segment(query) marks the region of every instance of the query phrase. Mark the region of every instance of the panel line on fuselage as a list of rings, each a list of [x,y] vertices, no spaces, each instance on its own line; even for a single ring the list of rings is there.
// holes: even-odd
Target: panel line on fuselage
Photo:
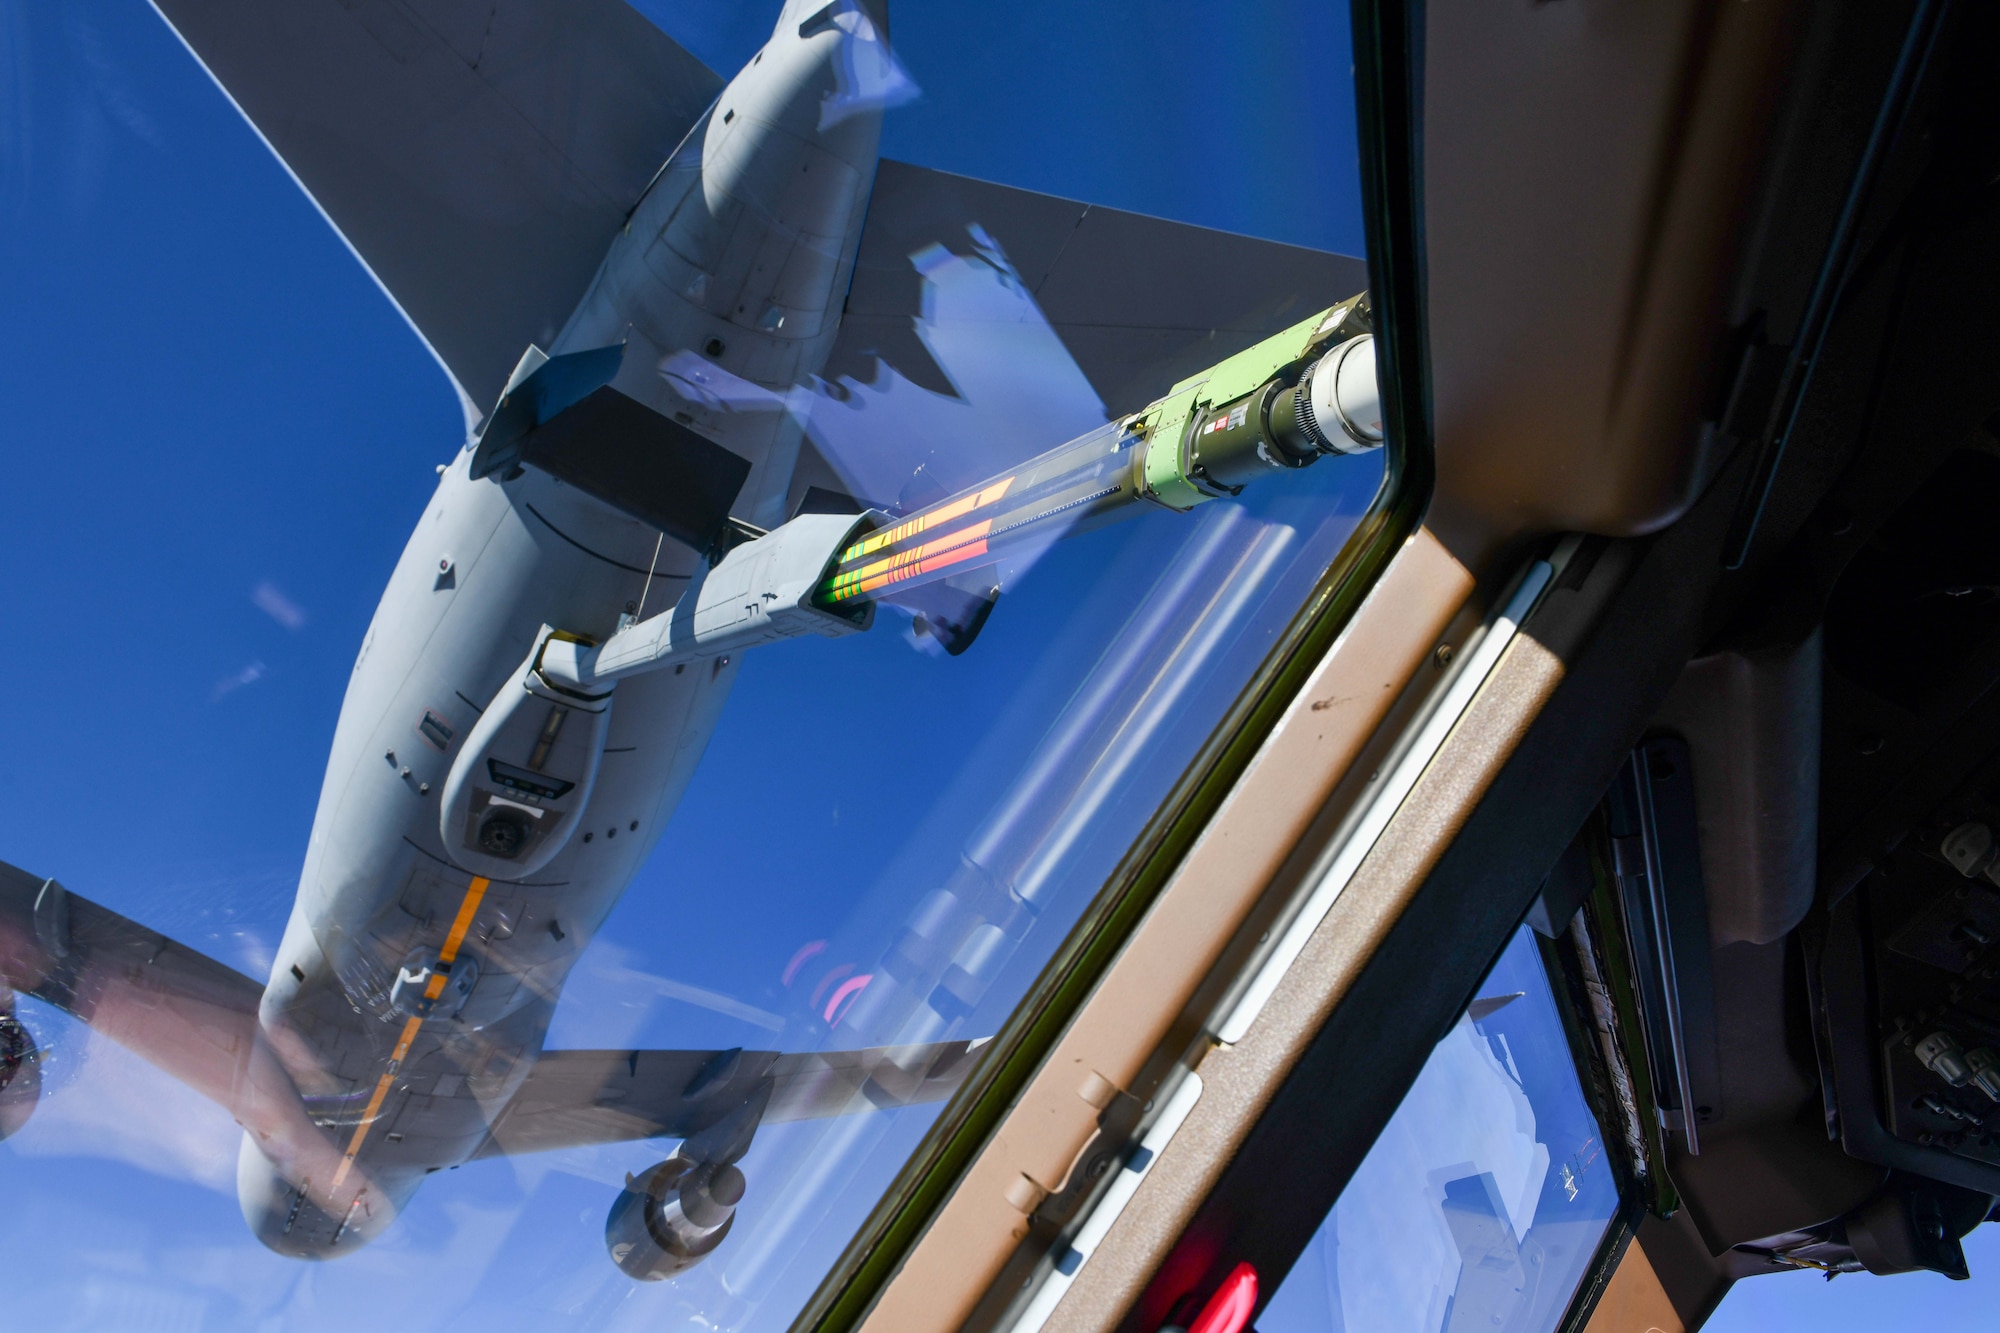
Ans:
[[[402,835],[401,841],[435,864],[460,873],[464,873],[455,863],[429,850],[407,835]],[[499,880],[493,881],[520,888],[563,888],[571,884],[570,880]],[[638,747],[622,747],[606,753],[631,753]]]
[[[593,549],[561,529],[543,514],[532,504],[524,501],[522,507],[555,535],[576,549],[593,558],[620,569],[639,574],[647,575],[655,581],[671,580],[686,581],[689,575],[652,570],[622,562]]]
[[[408,1018],[333,1178],[332,1188],[338,1189],[348,1174],[362,1147],[401,1066],[425,1018],[421,1012]],[[473,877],[439,954],[439,964],[424,990],[425,1005],[435,1002],[442,994],[447,983],[449,966],[455,959],[490,881],[483,877]]]

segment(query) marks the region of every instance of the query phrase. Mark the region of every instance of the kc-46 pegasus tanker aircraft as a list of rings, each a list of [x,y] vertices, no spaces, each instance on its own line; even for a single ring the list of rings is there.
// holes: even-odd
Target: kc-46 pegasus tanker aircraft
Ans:
[[[675,1155],[627,1181],[606,1223],[610,1256],[635,1279],[671,1277],[720,1245],[747,1186],[739,1163],[761,1124],[931,1102],[959,1087],[980,1042],[940,1039],[1033,914],[1002,874],[954,879],[898,943],[907,966],[855,1002],[847,1050],[544,1050],[563,982],[653,846],[697,770],[744,653],[789,636],[862,634],[885,614],[952,656],[976,640],[1009,578],[1057,538],[1137,512],[1187,511],[1382,440],[1367,299],[1358,261],[1068,202],[878,158],[882,115],[915,87],[890,48],[885,0],[790,0],[765,47],[727,84],[618,0],[374,4],[340,0],[158,0],[158,8],[426,340],[458,388],[469,428],[396,567],[352,669],[289,923],[266,981],[257,981],[24,870],[0,867],[0,980],[67,1011],[226,1108],[244,1129],[237,1179],[243,1216],[265,1246],[300,1259],[338,1257],[383,1232],[429,1173],[477,1159],[656,1137],[681,1141]],[[19,1128],[38,1096],[35,1044],[0,986],[0,1134]],[[1054,400],[1091,402],[1102,427],[1076,434]],[[939,332],[951,302],[977,336],[968,350]]]

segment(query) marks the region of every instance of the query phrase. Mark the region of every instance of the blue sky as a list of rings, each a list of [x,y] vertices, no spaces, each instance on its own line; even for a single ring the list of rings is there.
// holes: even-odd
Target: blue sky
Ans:
[[[0,591],[17,667],[0,855],[261,975],[291,899],[342,689],[379,590],[462,430],[454,393],[412,332],[150,9],[134,0],[0,1],[0,374],[9,405]],[[1165,515],[1061,547],[1009,596],[975,652],[941,663],[889,635],[782,647],[749,663],[692,793],[564,1001],[557,1044],[699,1046],[818,1040],[782,970],[803,944],[829,941],[812,966],[865,965],[1014,781],[1120,627],[1133,588],[1185,554],[1190,531]],[[746,1222],[801,1165],[844,1154],[790,1265],[750,1249],[672,1289],[631,1287],[604,1260],[598,1229],[619,1174],[656,1160],[660,1144],[477,1167],[432,1182],[389,1238],[351,1261],[308,1268],[269,1257],[244,1233],[228,1183],[235,1131],[212,1107],[44,1010],[29,1017],[52,1047],[49,1099],[28,1134],[1,1148],[10,1238],[0,1264],[16,1317],[47,1328],[341,1327],[388,1292],[425,1327],[659,1324],[699,1312],[731,1327],[778,1326],[926,1123],[921,1113],[759,1139]],[[884,152],[933,167],[1348,254],[1361,247],[1344,17],[1337,6],[1121,3],[896,4],[893,36],[924,97],[889,116]],[[1090,837],[1063,864],[1061,904],[999,989],[1017,994],[1337,544],[1375,480],[1365,461],[1241,507],[1270,556],[1265,577],[1174,707],[1168,733],[1136,749]],[[640,8],[726,76],[762,43],[778,4],[644,2]],[[845,806],[831,793],[860,764],[881,781],[873,803]],[[742,1014],[774,1014],[779,1035]]]
[[[1929,1272],[1879,1278],[1864,1274],[1842,1276],[1830,1282],[1821,1274],[1808,1272],[1768,1276],[1737,1285],[1725,1299],[1705,1333],[1874,1333],[1895,1329],[1920,1329],[1927,1333],[1982,1333],[1995,1327],[1994,1290],[2000,1283],[2000,1228],[1989,1223],[1974,1230],[1963,1243],[1972,1279],[1960,1283]]]
[[[1,855],[260,976],[288,911],[342,690],[381,585],[462,431],[454,393],[419,341],[157,17],[134,0],[57,7],[0,0],[0,269],[6,281],[0,352],[10,403],[4,604],[37,678],[0,778],[8,829]],[[566,993],[552,1045],[811,1045],[827,1039],[808,990],[839,966],[865,970],[1015,782],[1162,569],[1188,568],[1198,550],[1244,553],[1261,576],[1217,584],[1246,594],[1216,641],[1168,634],[1147,669],[1178,644],[1184,671],[1124,682],[1123,702],[1168,725],[1129,729],[1103,808],[1058,867],[1053,905],[967,1032],[990,1031],[1127,844],[1366,505],[1380,465],[1368,458],[1316,468],[1301,485],[1186,520],[1163,514],[1059,547],[1010,593],[975,651],[949,661],[917,653],[892,630],[845,642],[787,644],[751,658],[686,802]],[[218,1110],[61,1017],[35,1007],[27,1017],[50,1047],[49,1094],[30,1129],[0,1149],[12,1226],[0,1269],[20,1318],[48,1328],[337,1327],[390,1293],[411,1323],[486,1329],[710,1320],[736,1327],[781,1327],[929,1120],[925,1111],[762,1133],[746,1165],[754,1184],[726,1253],[672,1286],[634,1287],[604,1259],[601,1222],[620,1177],[661,1157],[658,1143],[473,1166],[430,1182],[384,1240],[340,1264],[302,1266],[267,1255],[243,1230],[231,1188],[236,1131]],[[884,151],[928,165],[1350,254],[1361,244],[1341,13],[1280,7],[1249,17],[1212,5],[986,8],[897,6],[895,39],[925,97],[891,114]],[[725,74],[756,50],[778,5],[649,5],[653,18]],[[1106,77],[1214,64],[1214,79]],[[785,964],[815,941],[828,943],[786,988]],[[869,777],[870,801],[839,800],[857,772]]]
[[[1993,1327],[1993,1289],[2000,1281],[2000,1227],[1987,1224],[1965,1238],[1965,1263],[1972,1271],[1972,1280],[1959,1283],[1933,1273],[1903,1273],[1884,1279],[1856,1273],[1829,1281],[1820,1273],[1786,1273],[1742,1283],[1731,1291],[1707,1326],[1709,1333],[1841,1333],[1845,1330],[1922,1329],[1927,1333],[1980,1333]]]
[[[1476,994],[1509,1001],[1477,1020],[1461,1019],[1434,1048],[1417,1080],[1257,1322],[1263,1333],[1365,1333],[1397,1325],[1384,1311],[1428,1313],[1401,1328],[1490,1327],[1510,1333],[1538,1333],[1557,1321],[1619,1207],[1616,1181],[1583,1094],[1532,930],[1520,928]]]

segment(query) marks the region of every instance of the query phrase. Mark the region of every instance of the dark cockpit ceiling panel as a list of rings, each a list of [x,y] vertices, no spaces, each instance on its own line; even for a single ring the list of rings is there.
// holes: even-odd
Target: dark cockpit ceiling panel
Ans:
[[[1794,38],[1797,5],[1654,4],[1587,22],[1556,21],[1556,12],[1448,2],[1426,6],[1423,204],[1440,494],[1433,522],[1476,569],[1492,547],[1525,530],[1630,535],[1654,532],[1684,513],[1715,474],[1730,446],[1709,390],[1725,399],[1736,368],[1711,362],[1713,340],[1746,315],[1731,308],[1727,289],[1755,208],[1756,180]]]

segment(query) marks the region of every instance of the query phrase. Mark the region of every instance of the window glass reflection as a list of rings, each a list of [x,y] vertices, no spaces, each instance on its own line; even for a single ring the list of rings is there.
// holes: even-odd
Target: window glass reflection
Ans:
[[[1617,1186],[1595,1119],[1585,1102],[1555,1002],[1530,929],[1523,927],[1503,954],[1471,1007],[1434,1050],[1415,1083],[1340,1198],[1257,1322],[1263,1333],[1545,1333],[1558,1323],[1618,1207]]]
[[[26,255],[6,360],[20,371],[14,518],[0,535],[14,620],[59,635],[85,608],[108,650],[70,654],[58,706],[24,709],[0,786],[10,814],[0,862],[0,1092],[0,1276],[25,1327],[345,1328],[375,1310],[417,1327],[786,1327],[1010,1014],[1266,662],[1378,495],[1386,471],[1357,327],[1320,321],[1365,285],[1354,162],[1341,6],[1283,7],[1203,31],[1158,8],[912,11],[891,54],[880,5],[767,0],[706,24],[697,4],[553,3],[278,6],[247,27],[212,0],[162,0],[155,8],[0,6],[0,43],[22,67],[0,251]],[[672,609],[687,601],[698,633],[737,634],[617,679],[578,664],[627,630],[672,649]],[[1163,69],[1217,57],[1270,75],[1252,85],[1104,80],[1138,50]],[[802,531],[828,543],[812,578],[752,585]],[[1288,349],[1206,394],[1186,384],[1281,332]],[[1259,449],[1271,401],[1293,453]],[[1175,417],[1132,419],[1180,387]]]

